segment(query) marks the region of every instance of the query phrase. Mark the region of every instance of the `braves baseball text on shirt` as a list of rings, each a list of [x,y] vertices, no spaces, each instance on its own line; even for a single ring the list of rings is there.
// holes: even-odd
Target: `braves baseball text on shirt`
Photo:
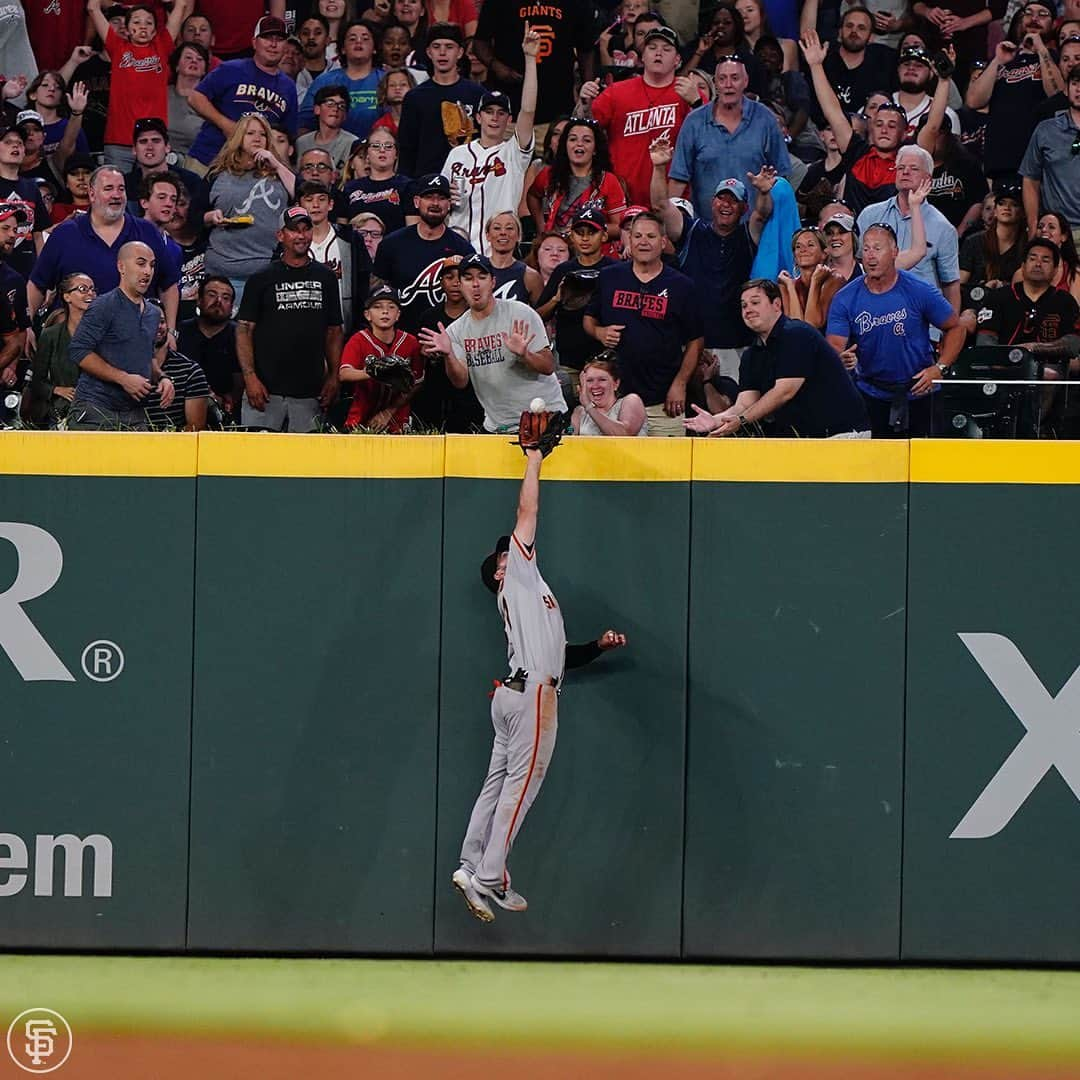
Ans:
[[[476,338],[464,338],[463,343],[466,353],[466,362],[469,367],[479,367],[502,362],[506,359],[503,350],[503,343],[500,333]]]
[[[159,73],[163,71],[163,67],[160,56],[154,55],[136,58],[131,51],[125,50],[121,56],[118,66],[125,69],[132,69],[138,72],[148,72]]]

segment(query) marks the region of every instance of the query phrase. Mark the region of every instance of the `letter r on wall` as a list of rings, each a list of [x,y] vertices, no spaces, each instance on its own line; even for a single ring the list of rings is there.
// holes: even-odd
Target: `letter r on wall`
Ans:
[[[18,568],[15,580],[7,590],[0,594],[0,646],[25,681],[75,681],[72,675],[20,606],[47,593],[59,580],[63,566],[63,553],[57,540],[44,529],[26,523],[0,522],[0,539],[6,539],[15,547],[18,555]]]

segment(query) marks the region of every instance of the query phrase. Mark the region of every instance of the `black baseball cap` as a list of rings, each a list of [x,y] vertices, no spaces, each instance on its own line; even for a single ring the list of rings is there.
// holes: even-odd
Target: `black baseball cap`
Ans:
[[[673,28],[665,25],[657,25],[648,31],[645,36],[643,42],[643,47],[648,44],[651,40],[662,40],[668,43],[677,49],[680,47],[678,35]]]
[[[136,120],[133,126],[133,134],[132,139],[133,143],[142,134],[149,132],[158,132],[168,143],[168,129],[164,120],[158,117],[147,117]]]
[[[484,255],[477,253],[473,253],[464,257],[458,267],[459,274],[463,276],[468,270],[474,269],[478,269],[487,274],[493,276],[494,272],[491,262]]]
[[[920,46],[915,45],[903,49],[899,56],[898,63],[903,63],[909,61],[914,61],[922,63],[928,67],[932,68],[933,64],[932,60],[928,52]]]
[[[299,205],[288,207],[283,213],[281,223],[281,228],[285,229],[294,230],[300,225],[306,222],[310,227],[313,223],[310,214],[305,208]]]
[[[444,22],[436,23],[429,28],[425,41],[425,48],[440,40],[450,40],[460,46],[464,47],[464,38],[462,29],[454,23]]]
[[[502,535],[497,541],[494,549],[484,560],[481,567],[481,578],[485,587],[494,594],[498,594],[498,584],[494,577],[498,564],[498,559],[501,554],[508,552],[511,539],[510,535]]]
[[[504,109],[507,113],[512,113],[512,106],[508,95],[500,91],[489,91],[482,96],[477,107],[478,112],[490,107],[498,107]]]
[[[992,189],[995,199],[1008,198],[1020,203],[1022,199],[1022,183],[1017,175],[1000,177],[994,180]]]
[[[0,141],[9,134],[14,132],[25,144],[25,135],[14,123],[6,122],[0,122]]]
[[[87,171],[92,173],[96,167],[94,159],[90,154],[80,153],[76,153],[69,156],[63,167],[62,173],[64,178],[77,171]]]
[[[572,220],[572,228],[576,228],[578,225],[585,224],[602,231],[607,230],[607,218],[598,208],[592,207],[577,213]]]
[[[382,284],[370,290],[367,295],[364,302],[364,310],[368,309],[376,303],[380,301],[388,301],[392,302],[400,307],[400,298],[398,292],[392,287],[386,284]]]
[[[253,38],[273,35],[277,35],[287,39],[288,33],[286,23],[281,18],[270,15],[265,15],[259,19],[253,32]]]
[[[417,196],[433,193],[449,198],[451,193],[450,180],[445,176],[434,172],[423,177],[416,183],[415,192]]]

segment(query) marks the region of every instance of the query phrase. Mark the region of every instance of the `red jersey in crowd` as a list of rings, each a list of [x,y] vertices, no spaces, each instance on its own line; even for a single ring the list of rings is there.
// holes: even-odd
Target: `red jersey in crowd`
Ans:
[[[629,204],[651,205],[650,188],[652,166],[649,154],[649,144],[666,131],[673,146],[690,107],[674,90],[674,80],[667,87],[651,87],[639,76],[615,83],[602,92],[592,103],[592,114],[605,130],[608,138],[613,170],[626,184]]]
[[[106,47],[111,63],[111,80],[109,106],[104,143],[126,146],[132,146],[134,122],[141,117],[168,117],[168,58],[174,46],[173,39],[166,29],[160,27],[149,44],[141,46],[125,41],[110,26]]]
[[[425,373],[425,362],[420,353],[419,341],[413,334],[394,330],[395,337],[389,345],[382,343],[370,330],[362,330],[352,335],[342,351],[341,365],[363,371],[367,356],[397,355],[409,360],[418,388],[422,384]],[[354,383],[354,396],[346,421],[346,427],[365,426],[393,400],[394,392],[384,384],[371,379]],[[395,410],[386,429],[389,434],[400,434],[411,417],[411,403],[407,401]]]
[[[266,12],[266,0],[198,0],[195,11],[209,20],[214,32],[214,53],[224,56],[234,56],[251,50],[254,29],[258,21]]]
[[[84,42],[86,22],[86,10],[84,0],[23,0],[27,28],[39,70],[54,70],[62,68],[67,62],[76,46]]]

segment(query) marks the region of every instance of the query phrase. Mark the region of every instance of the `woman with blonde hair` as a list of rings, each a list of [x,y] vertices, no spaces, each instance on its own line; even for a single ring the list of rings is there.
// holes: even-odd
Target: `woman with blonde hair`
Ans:
[[[636,393],[618,397],[620,381],[616,355],[613,350],[606,350],[588,360],[582,368],[580,383],[580,403],[574,410],[572,418],[572,430],[579,435],[596,435],[647,437],[646,411],[642,400]]]
[[[210,183],[209,209],[204,216],[204,223],[210,230],[205,262],[206,274],[228,277],[235,291],[235,302],[238,306],[248,278],[267,265],[275,248],[282,215],[294,194],[296,177],[272,147],[272,134],[268,122],[259,114],[248,114],[240,119],[208,170],[207,178]]]

